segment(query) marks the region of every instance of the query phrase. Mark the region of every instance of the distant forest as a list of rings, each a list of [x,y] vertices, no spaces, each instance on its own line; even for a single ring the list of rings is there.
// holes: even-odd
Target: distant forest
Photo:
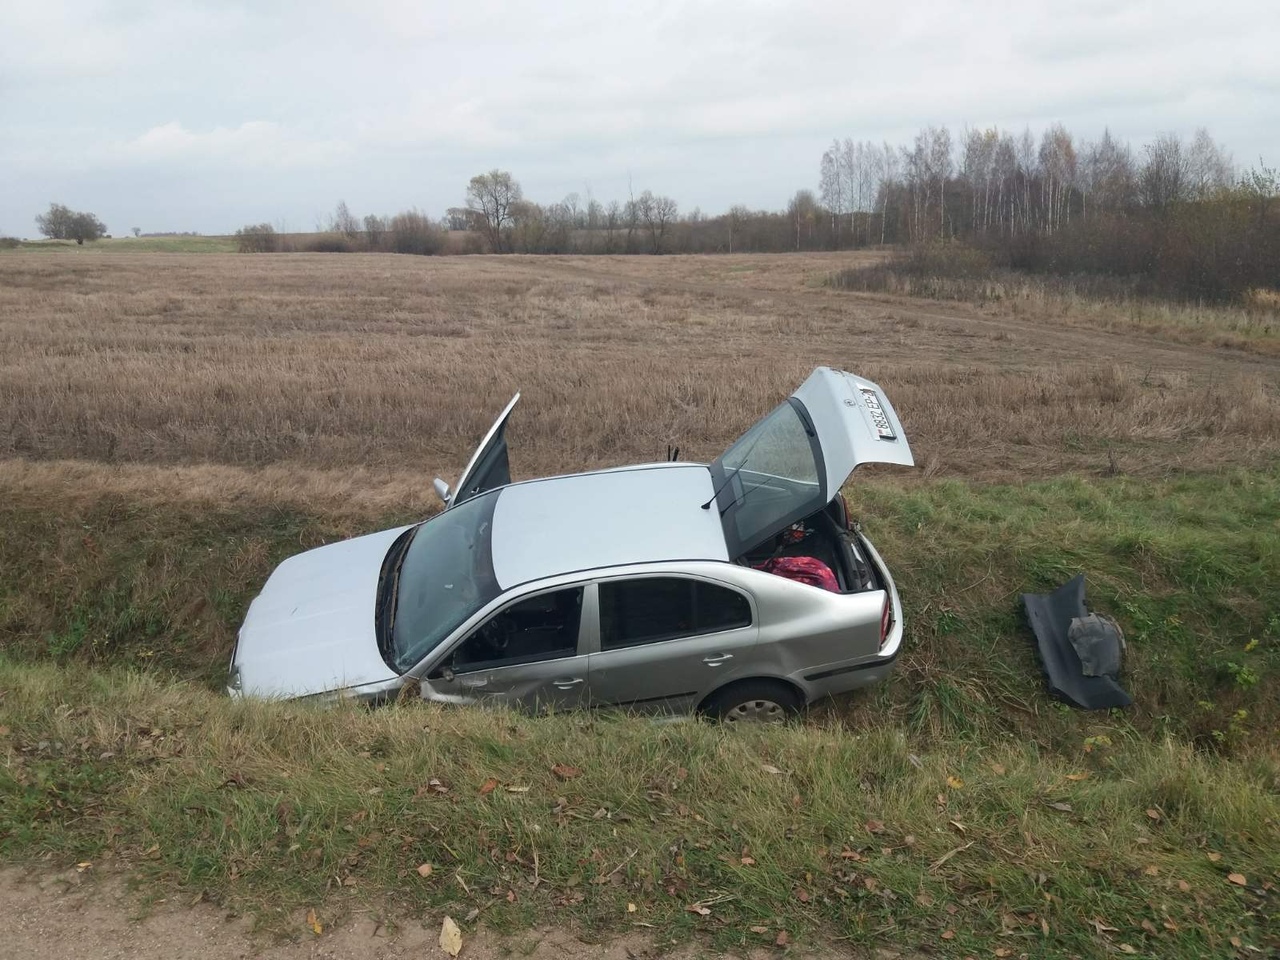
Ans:
[[[409,253],[647,254],[817,251],[963,240],[982,247],[999,265],[1051,273],[1102,273],[1147,277],[1165,293],[1210,300],[1232,299],[1251,286],[1280,287],[1280,177],[1265,165],[1239,170],[1228,152],[1203,129],[1188,140],[1168,133],[1136,149],[1106,132],[1096,141],[1079,140],[1060,124],[1035,137],[1029,130],[1017,135],[995,128],[968,131],[956,139],[946,127],[926,127],[906,146],[834,139],[817,164],[818,190],[798,189],[783,210],[752,210],[742,205],[712,216],[696,209],[682,213],[676,199],[647,190],[609,203],[575,193],[546,205],[527,198],[513,173],[496,169],[471,178],[464,203],[437,221],[413,209],[390,217],[356,217],[343,202],[318,233],[288,239],[265,223],[238,230],[241,250],[384,250]]]

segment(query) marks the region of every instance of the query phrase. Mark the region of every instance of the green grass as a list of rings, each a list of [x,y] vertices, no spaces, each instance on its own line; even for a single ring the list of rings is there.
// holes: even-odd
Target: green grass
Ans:
[[[1263,950],[1280,946],[1276,883],[1280,880],[1280,474],[1236,472],[1152,481],[1071,478],[1003,487],[945,480],[904,486],[867,476],[849,488],[851,504],[894,572],[903,598],[908,636],[891,681],[786,729],[732,733],[701,723],[667,725],[591,714],[539,718],[402,703],[382,710],[232,702],[217,692],[242,612],[276,562],[295,551],[413,518],[360,512],[320,514],[253,503],[156,502],[17,486],[0,493],[0,858],[121,865],[150,891],[183,887],[292,931],[292,908],[315,908],[326,923],[363,904],[390,918],[443,910],[511,931],[554,920],[600,934],[640,928],[665,941],[704,933],[720,948],[846,939],[944,954],[1104,955],[1128,947],[1163,958],[1227,953],[1233,938]],[[1124,681],[1137,700],[1132,710],[1082,714],[1046,697],[1017,594],[1050,589],[1083,570],[1093,607],[1117,615],[1130,641]],[[566,780],[551,772],[560,763],[582,771]]]
[[[917,735],[984,740],[1007,736],[1033,738],[1045,748],[1074,749],[1087,737],[1118,725],[1157,739],[1168,735],[1220,752],[1273,742],[1280,720],[1280,476],[1242,472],[1161,481],[1069,478],[1010,487],[950,481],[904,486],[870,479],[850,486],[850,500],[895,575],[902,596],[908,635],[894,681],[833,710],[853,730],[890,721]],[[109,496],[67,501],[10,489],[0,494],[0,643],[16,658],[136,665],[219,687],[243,611],[276,563],[299,549],[414,519],[400,515],[318,515],[261,505],[220,506],[140,503]],[[1087,573],[1090,604],[1117,617],[1130,640],[1125,681],[1138,705],[1115,718],[1067,710],[1045,696],[1018,597],[1021,592],[1050,590],[1078,572]]]
[[[153,674],[17,662],[0,658],[0,856],[10,862],[38,856],[125,868],[145,883],[213,899],[295,934],[293,910],[312,907],[326,924],[363,905],[390,916],[483,911],[483,922],[505,931],[554,920],[598,934],[646,925],[662,943],[704,933],[719,948],[774,944],[780,933],[804,945],[835,938],[963,955],[1101,955],[1128,946],[1161,958],[1224,955],[1230,937],[1263,950],[1280,942],[1275,885],[1280,878],[1280,770],[1273,762],[1224,760],[1176,743],[1122,734],[1091,750],[1049,751],[1028,740],[986,743],[910,736],[886,722],[856,733],[828,724],[736,731],[701,723],[666,724],[590,714],[534,718],[405,702],[380,710],[234,702],[193,685],[168,683]]]
[[[72,241],[26,240],[13,247],[0,247],[0,256],[7,252],[82,253],[88,252],[127,253],[237,253],[237,244],[235,238],[230,236],[167,236],[145,237],[121,237],[109,238],[78,245]]]

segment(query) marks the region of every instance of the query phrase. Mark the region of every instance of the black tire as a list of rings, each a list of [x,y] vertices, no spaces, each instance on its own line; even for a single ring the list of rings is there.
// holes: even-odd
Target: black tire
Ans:
[[[711,695],[703,705],[701,712],[709,718],[727,723],[748,722],[782,722],[796,715],[802,706],[802,700],[793,687],[781,681],[761,679],[736,682]]]

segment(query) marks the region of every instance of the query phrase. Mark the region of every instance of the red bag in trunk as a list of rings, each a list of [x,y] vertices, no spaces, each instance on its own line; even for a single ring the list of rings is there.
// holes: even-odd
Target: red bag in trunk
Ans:
[[[755,566],[756,569],[833,592],[839,592],[838,580],[830,567],[819,559],[812,557],[777,557]]]

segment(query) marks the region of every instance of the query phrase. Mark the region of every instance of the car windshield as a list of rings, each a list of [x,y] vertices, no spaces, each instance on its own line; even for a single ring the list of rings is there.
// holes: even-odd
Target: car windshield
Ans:
[[[793,400],[783,403],[755,425],[712,465],[713,481],[718,492],[717,501],[731,554],[735,557],[752,548],[787,524],[802,518],[822,507],[820,447]]]
[[[491,557],[493,513],[499,491],[495,490],[462,503],[421,524],[413,534],[392,584],[395,591],[390,650],[393,668],[402,673],[416,665],[467,619],[499,594]]]

